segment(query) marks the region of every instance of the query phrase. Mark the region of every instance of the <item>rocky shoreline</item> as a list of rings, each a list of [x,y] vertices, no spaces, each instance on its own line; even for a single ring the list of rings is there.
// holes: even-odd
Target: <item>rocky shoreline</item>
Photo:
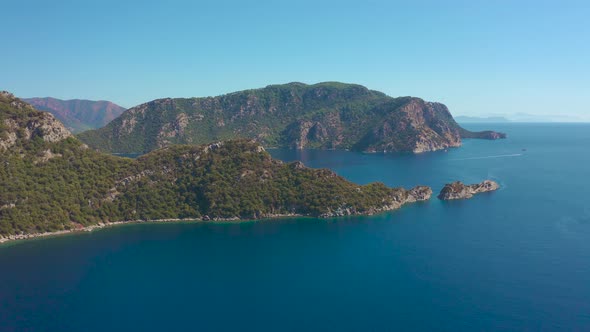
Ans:
[[[121,221],[102,223],[97,224],[80,228],[76,228],[68,230],[64,230],[52,232],[36,233],[21,234],[5,236],[0,236],[0,244],[13,241],[25,240],[39,238],[56,236],[68,234],[83,233],[114,226],[128,224],[151,223],[180,222],[220,222],[241,221],[256,220],[254,219],[241,219],[236,217],[230,218],[209,218],[206,216],[202,218],[168,219],[144,220],[137,220]],[[303,217],[303,215],[293,214],[282,214],[278,215],[273,215],[264,218],[270,218]]]
[[[5,236],[0,235],[0,244],[12,241],[24,240],[45,237],[55,236],[73,233],[91,232],[95,230],[123,224],[144,223],[181,222],[223,222],[250,221],[277,218],[298,217],[305,217],[328,218],[359,215],[372,215],[400,209],[405,204],[429,200],[432,194],[432,188],[425,186],[418,186],[411,189],[403,191],[403,194],[394,194],[391,198],[391,202],[380,207],[367,210],[368,211],[358,211],[345,206],[317,215],[292,213],[280,214],[269,214],[247,218],[234,217],[226,218],[211,217],[207,215],[200,218],[189,218],[181,219],[175,218],[167,219],[145,220],[133,220],[102,223],[94,225],[52,232],[21,234]]]
[[[382,205],[382,207],[360,212],[346,207],[342,207],[319,215],[299,214],[295,213],[281,214],[271,214],[249,218],[229,217],[231,218],[212,218],[206,215],[200,218],[189,218],[181,219],[177,218],[149,220],[133,220],[102,223],[94,225],[52,232],[21,234],[5,236],[0,236],[0,244],[15,241],[71,234],[89,232],[103,228],[126,224],[149,223],[182,222],[224,222],[251,221],[276,218],[301,217],[331,218],[349,216],[373,215],[400,209],[404,204],[430,200],[432,193],[432,188],[425,186],[419,186],[406,191],[405,194],[399,197],[394,197],[391,203]],[[478,184],[466,185],[459,181],[447,184],[443,188],[438,196],[439,199],[444,200],[467,199],[478,193],[493,191],[499,189],[499,185],[495,182],[490,180],[486,180]]]
[[[19,234],[4,236],[0,235],[0,245],[9,242],[26,240],[63,235],[88,232],[118,225],[148,223],[185,222],[242,222],[262,220],[276,218],[303,217],[313,217],[322,219],[349,216],[373,215],[395,210],[399,209],[405,204],[429,200],[432,193],[432,188],[424,186],[418,186],[407,191],[407,197],[402,201],[397,202],[364,212],[353,211],[347,208],[341,208],[318,215],[313,216],[308,214],[286,213],[288,214],[271,214],[265,215],[255,218],[246,218],[232,217],[228,218],[210,217],[206,215],[200,218],[177,218],[146,220],[132,220],[101,223],[89,226],[51,232]]]
[[[430,200],[432,193],[432,188],[425,186],[419,186],[409,190],[401,197],[395,197],[390,204],[384,204],[382,207],[360,212],[346,207],[342,207],[319,215],[299,214],[295,213],[281,214],[271,214],[249,218],[229,217],[231,218],[212,218],[206,215],[200,218],[186,218],[182,219],[178,218],[147,220],[131,220],[101,223],[94,225],[52,232],[21,234],[5,236],[0,236],[0,244],[16,241],[78,233],[90,232],[103,228],[126,224],[151,223],[180,222],[222,222],[251,221],[276,218],[301,217],[331,218],[349,216],[373,215],[400,209],[404,204]],[[490,180],[486,180],[478,184],[466,185],[459,181],[448,184],[447,183],[438,196],[439,199],[444,200],[467,199],[478,193],[493,191],[499,189],[499,185],[495,182]]]

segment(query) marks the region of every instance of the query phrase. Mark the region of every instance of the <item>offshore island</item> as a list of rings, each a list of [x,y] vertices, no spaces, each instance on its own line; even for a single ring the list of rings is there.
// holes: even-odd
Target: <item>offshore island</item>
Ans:
[[[77,134],[80,140],[92,148],[111,153],[143,153],[172,144],[207,144],[214,141],[241,138],[255,139],[266,147],[305,149],[337,149],[370,152],[404,152],[419,153],[459,147],[463,138],[496,139],[506,138],[506,134],[492,131],[474,132],[462,128],[453,118],[447,107],[442,103],[428,102],[416,97],[402,97],[394,98],[360,85],[335,82],[326,82],[311,85],[300,83],[272,85],[259,89],[245,90],[215,97],[193,98],[168,98],[151,101],[130,109],[104,127]]]
[[[311,169],[298,162],[287,163],[272,159],[262,146],[329,149],[352,149],[362,151],[400,151],[416,153],[460,146],[462,138],[498,139],[506,136],[492,131],[475,133],[462,129],[454,120],[444,105],[410,97],[393,98],[357,85],[330,83],[311,85],[294,83],[209,98],[157,100],[128,110],[105,127],[75,136],[51,114],[39,111],[7,92],[0,92],[0,242],[11,240],[97,228],[122,222],[182,220],[236,220],[291,216],[332,217],[350,215],[369,215],[397,209],[405,204],[430,199],[433,189],[421,185],[412,189],[390,188],[381,183],[357,185],[326,169]],[[104,152],[148,152],[137,159],[119,157]]]

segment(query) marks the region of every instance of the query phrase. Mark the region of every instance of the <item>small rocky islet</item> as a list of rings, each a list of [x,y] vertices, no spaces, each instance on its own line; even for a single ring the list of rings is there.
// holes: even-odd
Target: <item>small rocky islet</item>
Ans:
[[[443,188],[437,197],[442,200],[450,200],[467,199],[471,198],[475,195],[481,193],[494,191],[499,189],[500,187],[498,183],[494,181],[490,180],[484,180],[483,182],[476,184],[467,185],[459,181],[447,184]]]

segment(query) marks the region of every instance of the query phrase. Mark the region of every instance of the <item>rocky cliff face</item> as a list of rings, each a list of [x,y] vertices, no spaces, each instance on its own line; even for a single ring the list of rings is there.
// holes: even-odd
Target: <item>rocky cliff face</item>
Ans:
[[[11,94],[3,90],[0,94],[0,107],[5,111],[0,114],[0,150],[7,150],[16,145],[19,140],[24,141],[30,141],[38,138],[46,142],[58,142],[73,136],[65,127],[65,126],[52,115],[48,113],[36,111],[32,106],[16,98]]]
[[[443,104],[426,102],[417,98],[410,98],[400,108],[388,114],[385,118],[358,147],[370,152],[382,151],[387,152],[410,152],[419,153],[461,146],[461,136],[458,128],[447,108]]]
[[[23,100],[39,110],[51,113],[64,124],[67,128],[73,132],[79,132],[90,129],[94,129],[102,127],[122,114],[126,109],[109,101],[101,101],[81,100],[77,99],[71,100],[64,100],[48,97],[46,98],[28,98]]]
[[[473,195],[480,193],[492,191],[499,189],[499,185],[495,182],[490,180],[486,180],[478,184],[466,185],[459,181],[448,184],[443,188],[438,196],[439,199],[444,200],[467,199],[473,197]]]
[[[490,138],[494,136],[470,132],[460,127],[443,104],[426,102],[422,99],[410,97],[393,98],[358,85],[330,82],[311,85],[296,83],[274,85],[261,89],[243,91],[216,97],[163,99],[153,101],[130,109],[104,128],[79,134],[79,138],[90,146],[107,151],[124,153],[149,151],[172,144],[195,144],[230,138],[255,138],[267,146],[290,148],[349,149],[372,152],[412,152],[417,153],[461,146],[461,137]]]

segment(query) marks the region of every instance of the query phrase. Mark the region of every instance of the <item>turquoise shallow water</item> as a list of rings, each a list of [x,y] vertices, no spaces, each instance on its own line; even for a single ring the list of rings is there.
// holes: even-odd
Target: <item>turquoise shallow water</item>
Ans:
[[[501,183],[502,190],[465,201],[442,202],[435,199],[380,216],[319,220],[310,218],[275,220],[234,224],[168,224],[128,225],[86,234],[38,240],[0,247],[0,330],[71,331],[142,330],[146,331],[225,330],[288,331],[317,330],[364,331],[371,330],[437,330],[450,331],[499,330],[590,330],[590,167],[590,125],[504,124],[491,127],[509,133],[509,140],[495,141],[467,140],[461,149],[418,155],[363,154],[339,151],[269,151],[276,157],[286,160],[301,160],[311,167],[328,167],[351,180],[362,183],[380,181],[392,186],[431,185],[437,193],[447,181],[478,182],[489,177]]]

